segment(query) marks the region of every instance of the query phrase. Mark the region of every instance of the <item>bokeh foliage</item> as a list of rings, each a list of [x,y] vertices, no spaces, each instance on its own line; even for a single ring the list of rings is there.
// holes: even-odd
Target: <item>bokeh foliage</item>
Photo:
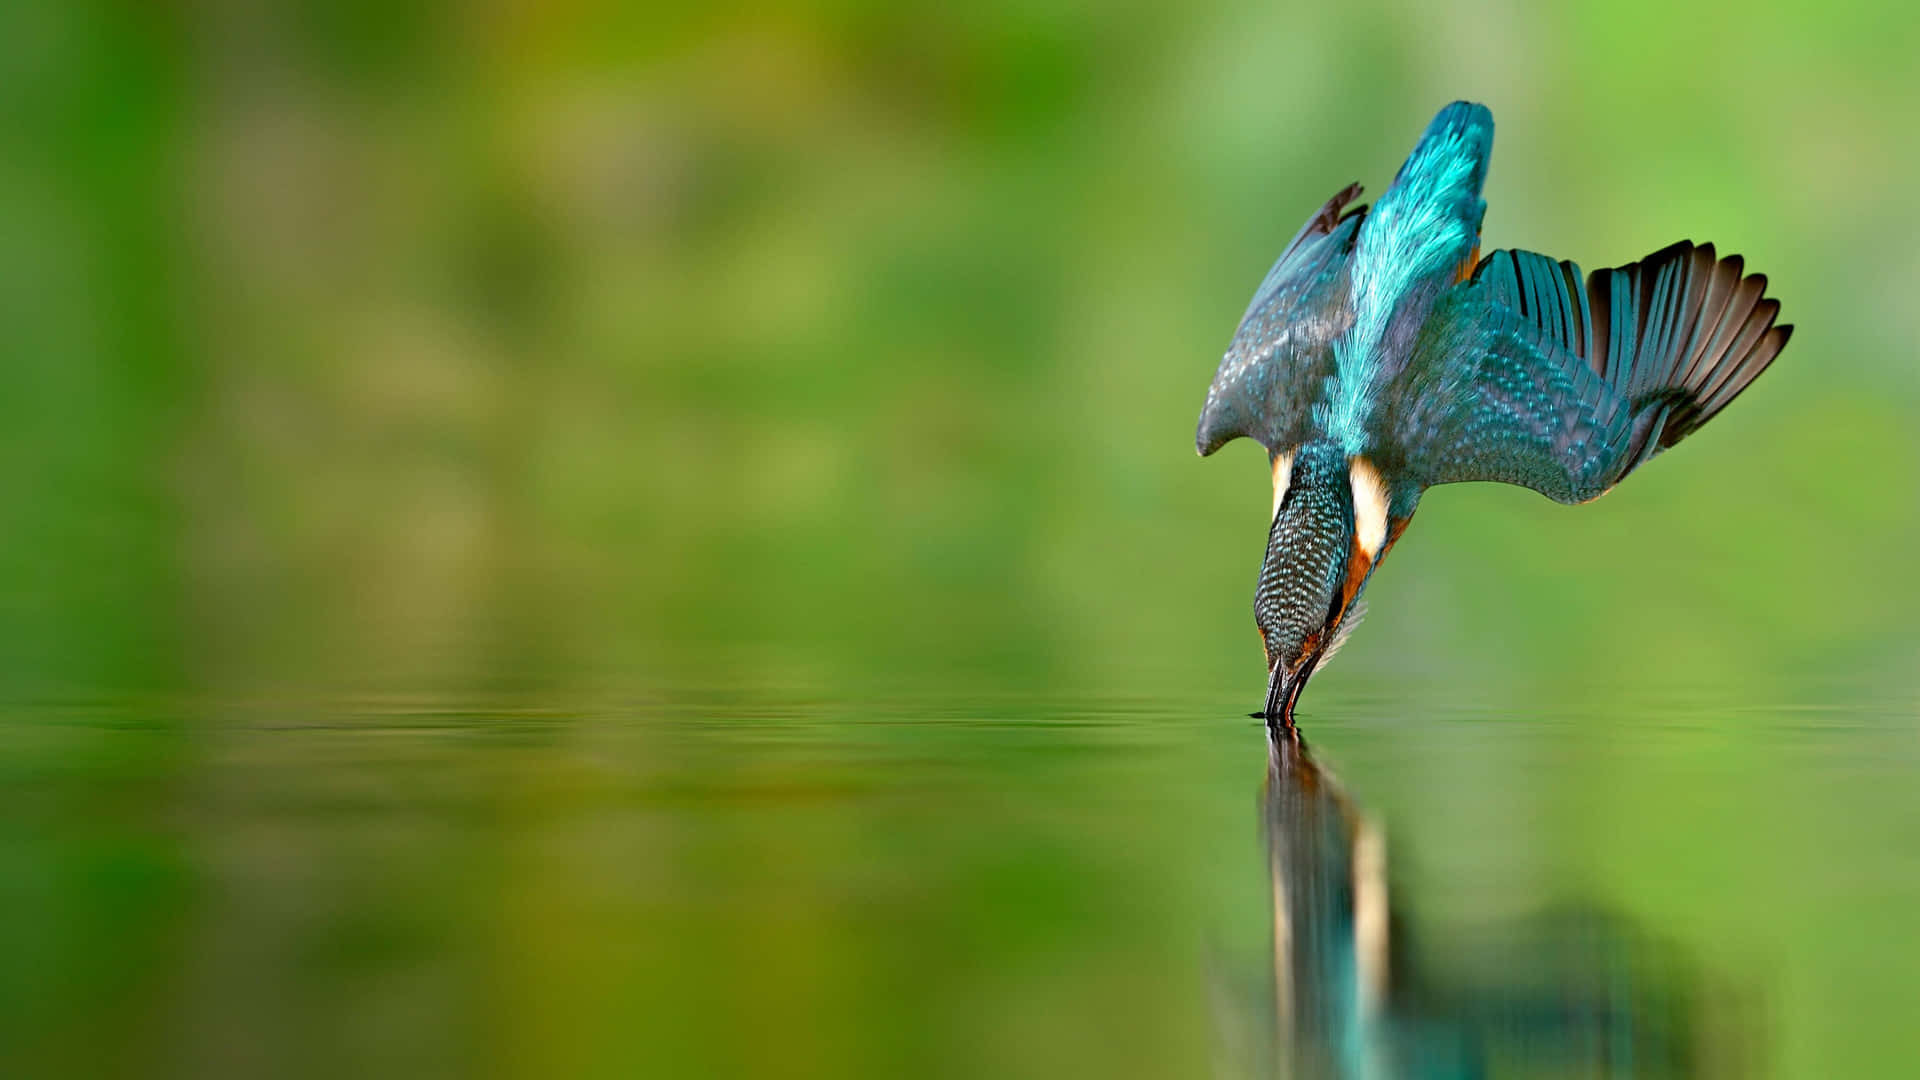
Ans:
[[[1256,655],[1241,596],[1258,555],[1263,478],[1250,445],[1195,462],[1186,435],[1218,349],[1272,252],[1327,192],[1356,177],[1378,191],[1435,105],[1455,96],[1488,101],[1499,121],[1488,238],[1604,265],[1681,238],[1712,239],[1767,272],[1799,331],[1788,360],[1710,432],[1600,505],[1574,513],[1501,488],[1441,491],[1377,588],[1378,612],[1334,687],[1390,673],[1474,671],[1474,681],[1837,675],[1848,685],[1897,685],[1914,654],[1900,621],[1917,572],[1890,552],[1916,529],[1914,403],[1910,173],[1913,21],[1892,8],[1609,5],[1182,9],[1005,4],[930,11],[857,4],[631,9],[596,4],[453,6],[230,3],[187,12],[29,11],[11,35],[7,276],[18,357],[9,409],[4,662],[15,683],[317,680],[348,685],[467,684],[497,669],[665,675],[731,655],[719,671],[839,678],[964,668],[1043,685],[1067,677],[1237,686]],[[1873,589],[1836,584],[1837,567],[1873,567]]]

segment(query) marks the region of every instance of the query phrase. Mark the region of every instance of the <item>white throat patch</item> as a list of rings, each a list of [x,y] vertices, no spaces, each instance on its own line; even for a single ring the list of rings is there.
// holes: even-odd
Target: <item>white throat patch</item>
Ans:
[[[1365,457],[1352,457],[1350,470],[1355,516],[1355,539],[1369,560],[1377,559],[1386,536],[1388,511],[1388,492],[1383,478]]]
[[[1291,466],[1294,458],[1294,450],[1288,450],[1276,456],[1272,462],[1273,496],[1272,509],[1270,515],[1270,521],[1277,515],[1290,483]]]

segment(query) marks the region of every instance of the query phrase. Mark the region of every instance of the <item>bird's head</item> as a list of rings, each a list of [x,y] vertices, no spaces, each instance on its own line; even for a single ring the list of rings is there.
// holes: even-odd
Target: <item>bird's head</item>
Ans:
[[[1362,458],[1351,459],[1330,443],[1313,443],[1273,457],[1274,509],[1265,555],[1255,595],[1254,610],[1270,670],[1264,716],[1289,727],[1296,700],[1319,663],[1337,646],[1358,616],[1357,599],[1384,541],[1386,500],[1378,475]]]

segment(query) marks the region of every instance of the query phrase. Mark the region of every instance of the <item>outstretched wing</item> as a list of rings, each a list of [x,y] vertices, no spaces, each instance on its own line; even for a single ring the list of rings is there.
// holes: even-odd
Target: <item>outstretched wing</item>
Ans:
[[[1335,374],[1331,342],[1351,325],[1352,311],[1345,303],[1345,270],[1366,206],[1347,207],[1362,191],[1355,183],[1333,196],[1303,227],[1279,257],[1256,292],[1228,348],[1209,390],[1196,431],[1196,448],[1204,457],[1235,437],[1251,436],[1273,451],[1303,442],[1310,422],[1310,404],[1319,397],[1323,380]]]
[[[1484,285],[1466,283],[1443,294],[1423,328],[1408,362],[1388,383],[1370,440],[1376,465],[1397,480],[1422,487],[1459,481],[1497,481],[1523,485],[1564,503],[1582,502],[1603,492],[1620,476],[1632,429],[1628,403],[1581,359],[1545,338],[1535,326],[1493,298]]]
[[[1765,369],[1785,344],[1792,327],[1774,325],[1779,303],[1763,298],[1764,276],[1742,276],[1739,256],[1716,261],[1712,247],[1681,242],[1626,267],[1599,270],[1583,283],[1578,265],[1522,251],[1496,251],[1481,263],[1471,280],[1445,293],[1422,328],[1409,362],[1389,388],[1374,437],[1380,462],[1419,486],[1486,479],[1523,485],[1564,503],[1596,498],[1634,469],[1704,424]]]
[[[1775,324],[1780,303],[1765,297],[1765,275],[1743,275],[1744,261],[1738,254],[1717,260],[1713,246],[1682,241],[1624,267],[1600,269],[1583,282],[1578,265],[1523,251],[1495,251],[1474,272],[1495,298],[1534,326],[1548,341],[1581,358],[1631,404],[1636,414],[1635,465],[1670,447],[1706,423],[1765,370],[1785,346],[1793,327]]]

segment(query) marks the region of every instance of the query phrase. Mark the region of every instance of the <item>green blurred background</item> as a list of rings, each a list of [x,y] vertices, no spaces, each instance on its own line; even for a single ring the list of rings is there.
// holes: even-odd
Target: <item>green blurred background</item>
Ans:
[[[1264,460],[1249,442],[1202,463],[1191,450],[1196,409],[1233,324],[1276,251],[1323,198],[1355,178],[1377,195],[1433,111],[1455,97],[1488,103],[1500,129],[1488,190],[1487,242],[1613,265],[1686,237],[1745,254],[1799,329],[1779,365],[1708,430],[1595,506],[1570,511],[1517,488],[1442,489],[1370,589],[1374,613],[1307,704],[1606,709],[1653,699],[1738,708],[1880,708],[1873,747],[1913,753],[1920,527],[1920,198],[1919,18],[1896,3],[1049,4],[212,3],[18,4],[0,18],[0,316],[9,344],[0,394],[0,693],[20,707],[2,738],[0,1041],[45,1071],[242,1073],[278,1058],[227,1049],[218,1032],[300,940],[322,966],[420,948],[439,958],[472,955],[435,935],[458,884],[440,877],[336,902],[340,940],[306,941],[282,919],[224,956],[205,929],[270,893],[297,907],[305,886],[275,861],[345,835],[337,867],[449,858],[489,891],[523,879],[507,837],[563,807],[606,754],[657,786],[713,761],[665,736],[556,716],[917,697],[1182,701],[1211,717],[1251,704],[1262,670],[1247,605],[1269,506]],[[486,957],[427,965],[441,982],[386,992],[437,1004],[427,1064],[454,1063],[504,1002]],[[410,727],[376,751],[355,715],[457,717],[488,702],[479,762]],[[563,1004],[507,1057],[531,1075],[619,1068],[569,1036]],[[1789,1074],[1844,1045],[1875,1061],[1890,1050],[1843,1027],[1784,1037]],[[413,789],[418,833],[316,827]],[[1258,770],[1240,745],[1190,753],[1195,787],[1228,757],[1249,763],[1215,813],[1237,823]],[[1754,853],[1765,849],[1740,816],[1782,778],[1766,772],[1707,798]],[[1673,895],[1649,878],[1639,905],[1703,927],[1727,896]],[[1683,766],[1635,797],[1648,821],[1695,805]],[[1912,797],[1881,794],[1903,823],[1874,853],[1911,875]],[[673,917],[621,909],[640,966]],[[1779,756],[1715,727],[1700,762]],[[308,1010],[292,989],[253,1008],[295,1031]],[[342,744],[265,737],[340,715]],[[746,828],[707,839],[713,850],[779,855]],[[744,972],[691,941],[676,971]],[[570,941],[555,986],[594,968],[592,942]],[[662,889],[712,879],[669,859],[651,871]],[[1914,978],[1860,993],[1897,1017]],[[1099,878],[1053,883],[1068,898],[1100,894]]]
[[[1916,378],[1914,136],[1920,22],[1898,7],[1810,4],[1761,16],[1746,5],[1376,6],[1154,8],[1042,5],[685,7],[231,3],[179,11],[35,4],[8,17],[4,299],[14,354],[5,408],[0,670],[12,688],[469,683],[498,671],[682,673],[689,659],[778,679],[976,667],[1003,681],[1170,676],[1190,685],[1242,685],[1260,661],[1245,607],[1266,511],[1264,465],[1250,443],[1203,463],[1188,451],[1197,404],[1234,321],[1277,247],[1330,191],[1357,177],[1377,193],[1436,106],[1458,96],[1489,102],[1499,124],[1486,236],[1598,265],[1627,261],[1681,237],[1713,240],[1766,272],[1799,330],[1790,355],[1723,424],[1597,508],[1570,512],[1515,489],[1442,491],[1379,586],[1380,607],[1335,684],[1385,669],[1458,672],[1502,695],[1576,678],[1743,679],[1761,699],[1805,672],[1898,683],[1916,661],[1905,603],[1916,583]]]

